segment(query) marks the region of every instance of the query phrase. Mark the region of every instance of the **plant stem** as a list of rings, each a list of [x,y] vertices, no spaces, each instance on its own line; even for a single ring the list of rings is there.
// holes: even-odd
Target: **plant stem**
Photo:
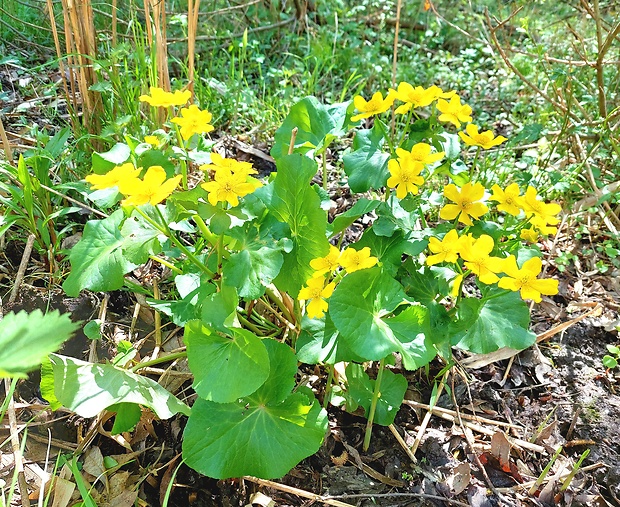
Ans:
[[[474,171],[479,157],[481,151],[481,147],[478,147],[471,167],[470,166],[469,177],[470,182],[473,178]]]
[[[322,178],[323,188],[326,192],[328,188],[328,176],[327,172],[326,151],[326,147],[322,153]]]
[[[175,266],[171,263],[161,258],[154,255],[149,255],[149,258],[154,261],[159,263],[167,267],[174,272],[178,274],[183,274],[183,271]]]
[[[372,398],[368,418],[365,434],[363,445],[363,449],[366,453],[369,447],[371,438],[372,428],[378,400],[381,394],[380,389],[382,378],[385,367],[385,357],[380,362]]]
[[[169,228],[158,206],[154,206],[154,208],[158,214],[163,226],[163,228],[142,211],[139,207],[134,207],[134,209],[158,230],[167,236],[177,248],[179,248],[188,258],[193,263],[210,278],[214,278],[214,273],[212,272],[184,245],[180,241],[172,232]]]
[[[183,351],[179,352],[173,353],[170,354],[139,363],[134,366],[128,371],[135,372],[143,368],[152,366],[158,364],[174,361],[174,360],[187,357],[187,351]]]
[[[198,227],[203,236],[212,246],[216,245],[218,240],[218,236],[211,232],[206,224],[202,218],[198,214],[194,214],[192,218]]]
[[[332,384],[334,376],[334,364],[327,364],[326,366],[328,373],[328,375],[325,388],[323,404],[323,407],[326,408],[329,402],[332,390]]]

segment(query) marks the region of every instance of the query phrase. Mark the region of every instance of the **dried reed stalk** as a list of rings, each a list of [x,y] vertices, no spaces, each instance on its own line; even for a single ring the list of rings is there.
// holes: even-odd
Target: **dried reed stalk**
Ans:
[[[82,111],[82,124],[89,133],[98,133],[100,129],[100,118],[103,111],[100,96],[89,89],[97,80],[91,62],[97,58],[96,43],[96,32],[94,26],[93,12],[90,0],[62,0],[66,50],[68,67],[67,71],[70,90],[67,100],[71,102],[75,111]],[[50,4],[48,0],[48,9],[53,17]],[[56,50],[59,54],[59,43]]]
[[[155,44],[158,85],[166,91],[170,91],[170,82],[168,68],[167,41],[166,30],[166,14],[164,0],[150,0],[153,16],[153,26],[155,38]]]
[[[192,0],[188,0],[188,39],[187,43],[188,49],[188,81],[189,79],[188,89],[194,94],[195,53],[195,46],[200,0]]]
[[[13,166],[13,156],[12,149],[4,128],[1,117],[0,118],[0,140],[2,143],[5,154],[6,161]]]
[[[69,113],[72,125],[74,131],[77,130],[77,119],[75,106],[76,102],[76,99],[74,91],[73,82],[71,82],[71,93],[67,79],[70,75],[65,67],[63,54],[61,49],[59,36],[55,19],[53,4],[52,0],[47,0],[47,8],[54,40],[55,47],[58,60],[59,69]]]

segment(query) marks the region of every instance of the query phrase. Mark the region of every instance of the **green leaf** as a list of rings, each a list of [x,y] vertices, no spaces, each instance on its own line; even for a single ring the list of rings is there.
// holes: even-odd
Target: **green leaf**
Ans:
[[[233,286],[222,285],[221,290],[210,296],[203,302],[202,307],[201,318],[202,322],[220,332],[227,334],[232,327],[239,327],[237,321],[237,308],[239,301],[236,290]]]
[[[131,431],[140,420],[142,412],[140,406],[132,403],[119,403],[108,407],[108,410],[116,413],[113,426],[111,432],[112,435],[116,435],[125,432]]]
[[[55,396],[61,404],[81,416],[88,418],[95,416],[108,407],[120,403],[132,403],[149,407],[160,419],[167,419],[178,413],[189,415],[190,411],[188,407],[155,381],[109,364],[95,364],[56,354],[50,354],[50,360],[53,370]]]
[[[603,355],[602,361],[603,365],[607,368],[612,369],[616,368],[618,366],[618,362],[617,359],[609,355],[605,355],[604,357]]]
[[[44,357],[41,363],[41,374],[40,389],[42,397],[49,403],[51,409],[54,411],[63,406],[57,399],[54,393],[54,374],[52,365],[48,357]]]
[[[377,257],[382,264],[385,271],[394,276],[402,263],[402,255],[405,253],[412,255],[418,255],[414,252],[418,249],[422,250],[427,243],[423,241],[410,242],[405,239],[400,231],[389,237],[376,235],[373,227],[365,231],[361,239],[356,243],[356,247],[362,248],[368,246],[371,250],[372,255]]]
[[[524,349],[532,345],[536,341],[536,336],[528,330],[530,319],[529,308],[516,292],[507,292],[498,288],[483,288],[483,299],[466,298],[461,301],[458,307],[457,314],[458,320],[451,326],[451,340],[452,344],[462,349],[477,353],[486,354],[503,347],[507,347],[518,350]]]
[[[382,202],[375,200],[369,200],[365,198],[361,198],[348,210],[338,215],[328,227],[328,232],[330,238],[338,234],[343,231],[352,224],[360,217],[376,209]]]
[[[408,370],[415,370],[426,365],[432,361],[437,352],[430,337],[435,338],[434,330],[431,330],[429,320],[429,311],[426,307],[419,305],[412,305],[394,317],[384,319],[391,331],[396,342],[397,350],[401,355],[404,367]]]
[[[136,268],[139,264],[132,263],[123,255],[122,248],[124,239],[120,231],[120,226],[124,218],[123,210],[118,210],[105,219],[88,221],[85,225],[82,238],[72,249],[69,257],[72,268],[62,287],[69,296],[77,297],[82,289],[88,288],[93,291],[105,291],[116,290],[123,286],[124,275]]]
[[[276,160],[288,154],[293,128],[298,129],[295,139],[295,151],[304,154],[311,152],[309,156],[321,154],[335,138],[343,136],[349,124],[349,117],[346,112],[352,101],[326,106],[322,104],[312,95],[301,100],[294,105],[280,128],[276,132],[274,138],[274,145],[270,153]]]
[[[101,321],[98,319],[87,322],[83,328],[83,332],[85,336],[91,340],[101,340]]]
[[[197,398],[184,432],[183,445],[183,456],[186,464],[207,476],[219,479],[251,475],[263,478],[278,478],[284,475],[302,459],[316,452],[322,443],[327,427],[327,414],[314,399],[310,391],[302,388],[291,395],[297,364],[295,356],[287,345],[269,339],[265,341],[271,367],[268,379],[259,390],[249,396],[232,403],[221,404]]]
[[[336,288],[329,301],[329,314],[349,349],[354,351],[366,360],[379,360],[398,349],[398,345],[394,339],[388,325],[381,317],[390,314],[397,306],[408,301],[401,285],[389,275],[383,273],[380,268],[371,268],[358,271],[347,275]]]
[[[265,214],[261,220],[256,220],[241,227],[236,227],[230,230],[229,235],[237,240],[235,248],[239,252],[232,254],[223,266],[223,276],[225,284],[234,286],[238,289],[239,296],[255,300],[264,294],[266,286],[270,284],[279,273],[284,261],[282,252],[290,252],[293,243],[284,235],[288,234],[288,227],[284,224],[277,221],[273,215]]]
[[[354,361],[363,362],[364,358],[358,355],[346,346],[346,342],[342,340],[329,314],[326,314],[324,318],[320,319],[309,319],[305,315],[302,321],[301,332],[296,342],[296,348],[297,356],[299,361],[307,364],[316,364],[321,363],[334,364],[344,361]]]
[[[382,149],[384,142],[383,131],[377,122],[372,129],[359,130],[354,138],[351,152],[343,156],[344,170],[348,177],[349,185],[352,191],[356,193],[367,192],[370,188],[379,189],[385,185],[388,177],[387,163],[390,157],[388,153],[384,153]]]
[[[121,229],[121,235],[124,239],[122,247],[122,251],[126,259],[139,265],[147,262],[150,255],[155,255],[161,252],[161,243],[167,239],[161,232],[150,223],[138,212],[134,210],[131,215],[124,222]]]
[[[408,383],[405,377],[399,374],[394,373],[388,369],[384,369],[380,389],[380,396],[377,402],[374,419],[374,423],[384,426],[388,426],[393,423],[396,415],[402,404]],[[363,406],[366,416],[368,416],[376,383],[376,380],[371,380],[365,372],[361,365],[353,363],[348,364],[345,371],[347,377],[348,393],[358,405]]]
[[[199,319],[201,318],[203,304],[208,301],[208,297],[212,295],[216,290],[216,286],[204,277],[204,273],[188,273],[175,276],[175,283],[181,299],[179,300],[168,301],[156,300],[147,298],[147,301],[151,307],[171,317],[174,323],[179,326],[185,326],[190,320]]]
[[[131,151],[128,145],[121,143],[116,143],[108,152],[100,153],[93,153],[92,158],[92,169],[95,174],[105,174],[118,165],[121,165],[129,159]]]
[[[230,256],[228,261],[224,266],[223,273],[225,283],[237,287],[240,296],[255,300],[264,294],[266,286],[270,284],[280,271],[283,263],[283,257],[281,252],[268,247],[263,247],[257,250],[243,250]]]
[[[609,352],[615,355],[620,355],[620,347],[608,344],[607,343],[606,347]]]
[[[270,185],[271,189],[263,192],[268,208],[279,221],[289,225],[293,247],[289,253],[284,254],[284,260],[280,273],[274,282],[278,288],[289,293],[292,297],[296,297],[299,291],[314,271],[309,264],[312,259],[326,255],[329,249],[329,245],[326,235],[327,221],[325,212],[320,209],[320,199],[310,186],[311,179],[316,174],[317,166],[314,161],[299,154],[286,155],[277,161],[277,175]]]
[[[404,265],[407,269],[407,275],[402,278],[402,282],[407,288],[406,292],[412,299],[426,306],[435,301],[440,296],[446,297],[449,293],[449,280],[456,277],[457,273],[448,268],[421,266],[415,265],[409,258]]]
[[[57,310],[46,314],[37,309],[29,314],[24,311],[17,313],[9,313],[0,320],[0,377],[25,377],[27,372],[37,368],[43,359],[50,353],[54,351],[78,329],[80,323],[73,323],[67,314],[60,314]]]
[[[198,395],[205,399],[221,403],[232,402],[257,390],[267,379],[270,369],[268,354],[262,340],[249,331],[238,328],[229,330],[230,336],[222,336],[198,321],[192,321],[186,325],[184,338],[187,348],[189,366],[194,375],[193,386]]]

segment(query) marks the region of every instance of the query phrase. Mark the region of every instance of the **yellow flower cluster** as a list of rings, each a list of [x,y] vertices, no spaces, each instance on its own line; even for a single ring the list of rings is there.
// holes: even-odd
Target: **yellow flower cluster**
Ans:
[[[168,179],[165,170],[160,166],[150,166],[141,180],[139,176],[143,168],[137,168],[131,163],[126,163],[114,168],[104,175],[92,174],[85,177],[86,181],[90,183],[93,189],[103,189],[116,187],[125,197],[120,204],[137,206],[146,204],[157,205],[170,196],[181,180],[181,174]]]
[[[518,184],[512,183],[503,189],[496,183],[491,189],[493,194],[487,199],[497,202],[497,209],[517,217],[524,212],[530,227],[521,231],[521,238],[535,243],[539,234],[547,235],[557,233],[558,216],[562,208],[556,203],[546,203],[538,198],[536,189],[528,185],[526,192],[522,197]],[[476,220],[489,211],[486,202],[485,189],[482,184],[468,182],[460,189],[453,184],[447,185],[444,189],[443,195],[452,202],[444,206],[440,211],[440,218],[447,220],[453,220],[458,218],[458,222],[469,226],[473,225],[472,218]]]
[[[214,206],[219,202],[226,202],[235,208],[239,203],[239,198],[254,192],[258,188],[262,186],[262,182],[250,176],[257,173],[251,163],[238,161],[233,159],[227,159],[216,153],[211,153],[211,164],[200,165],[200,169],[206,172],[211,171],[214,173],[213,180],[202,184],[201,187],[208,192],[208,202]]]
[[[436,162],[440,160],[445,156],[444,152],[435,153],[431,153],[431,146],[426,143],[418,143],[409,151],[399,148],[396,149],[397,159],[390,159],[388,162],[388,169],[391,175],[387,182],[388,188],[395,188],[397,198],[401,199],[405,198],[408,193],[418,194],[418,186],[424,182],[424,178],[420,174],[425,166]]]
[[[206,110],[199,109],[198,106],[192,104],[189,107],[180,109],[180,116],[174,117],[171,121],[179,126],[181,137],[186,141],[190,139],[194,134],[202,134],[211,132],[215,129],[210,123],[212,119],[212,114]],[[147,103],[154,107],[161,107],[166,108],[174,106],[183,106],[191,99],[191,92],[188,90],[183,91],[177,90],[174,92],[167,92],[158,87],[150,87],[150,95],[140,95],[139,100]],[[155,146],[153,136],[147,136],[151,139],[147,142]]]
[[[359,250],[349,247],[341,252],[338,248],[332,245],[328,254],[324,257],[316,258],[310,261],[310,265],[315,271],[312,277],[306,282],[306,286],[301,289],[298,295],[299,301],[307,301],[306,310],[309,318],[322,318],[328,307],[327,299],[331,296],[335,288],[336,283],[329,280],[339,268],[343,268],[344,272],[349,273],[373,267],[379,260],[375,257],[370,255],[370,247],[364,247]]]
[[[496,245],[491,237],[483,234],[478,239],[469,234],[460,237],[454,228],[441,239],[431,237],[429,241],[429,250],[434,254],[427,257],[426,264],[431,266],[442,262],[457,263],[459,257],[463,260],[463,264],[466,269],[475,274],[482,283],[487,284],[498,283],[499,287],[514,291],[519,291],[523,299],[531,299],[537,302],[541,302],[541,295],[552,295],[558,293],[558,280],[537,278],[542,269],[542,261],[537,257],[527,260],[520,269],[513,254],[505,258],[490,255]],[[460,285],[463,276],[458,276],[456,285]],[[498,274],[507,275],[500,278]]]

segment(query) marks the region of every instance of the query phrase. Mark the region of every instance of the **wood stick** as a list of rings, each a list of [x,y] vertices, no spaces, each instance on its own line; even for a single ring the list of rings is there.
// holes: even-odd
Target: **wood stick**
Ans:
[[[10,437],[12,448],[15,468],[17,475],[22,507],[30,507],[29,495],[28,490],[28,486],[25,478],[21,448],[17,427],[17,421],[15,413],[13,394],[11,387],[11,382],[7,377],[4,383],[6,396],[10,397],[7,409],[7,413],[11,429],[10,432]]]
[[[243,479],[250,481],[263,486],[275,489],[298,496],[299,497],[305,498],[335,507],[356,507],[351,504],[346,503],[319,495],[287,485],[281,484],[273,481],[261,479],[250,476],[244,476]]]
[[[30,234],[28,237],[22,257],[16,276],[14,285],[11,292],[9,299],[9,303],[14,303],[16,299],[19,292],[20,287],[23,281],[25,274],[30,258],[33,246],[36,238],[34,234]]]
[[[456,411],[435,406],[436,407],[430,407],[430,405],[425,404],[413,401],[414,400],[404,400],[403,403],[415,408],[419,408],[430,411],[437,414],[441,414],[442,413],[456,416]],[[478,416],[460,413],[462,418],[486,424],[498,426],[503,426],[509,428],[517,428],[519,427],[509,423],[494,420]]]

